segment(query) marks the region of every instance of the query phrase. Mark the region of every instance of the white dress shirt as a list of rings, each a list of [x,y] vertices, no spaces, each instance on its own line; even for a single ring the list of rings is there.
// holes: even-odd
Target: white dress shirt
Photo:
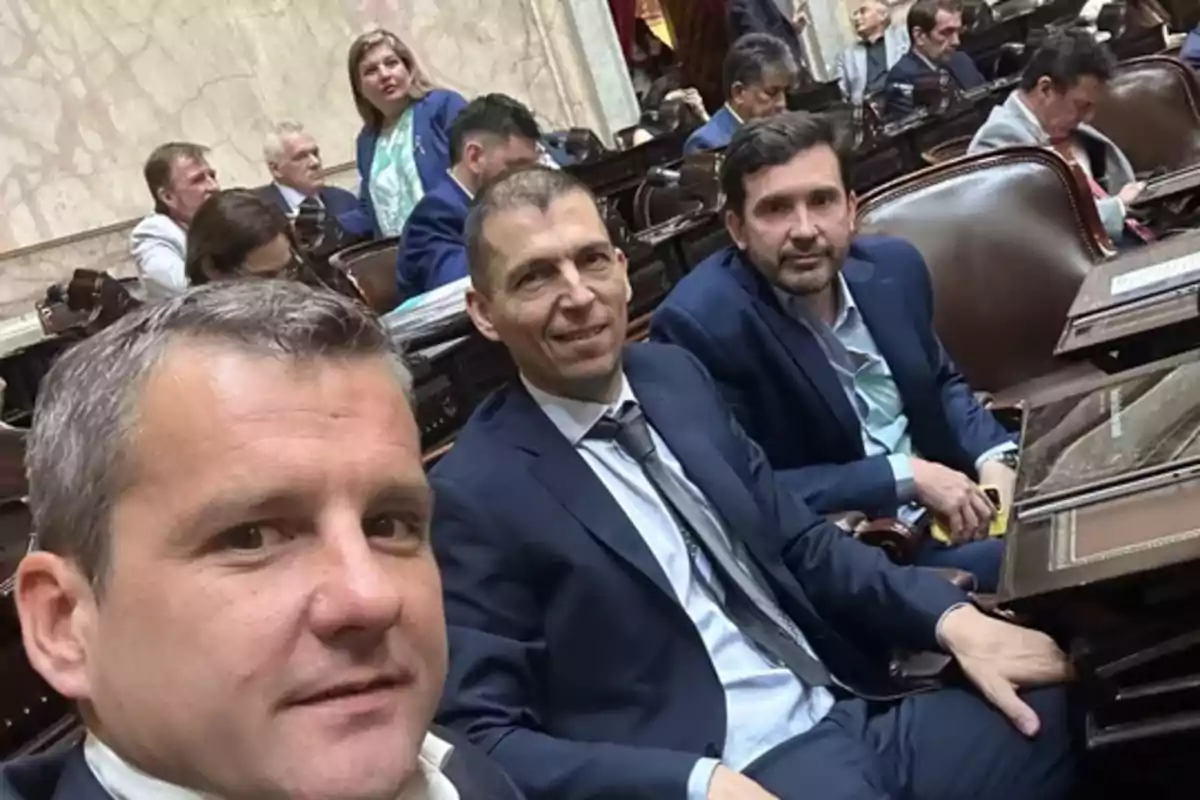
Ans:
[[[671,586],[702,639],[725,693],[727,726],[722,762],[700,757],[688,783],[688,800],[704,800],[713,770],[720,762],[738,771],[774,747],[809,730],[827,714],[834,704],[834,696],[824,687],[807,687],[788,669],[772,662],[729,618],[716,598],[712,597],[704,586],[711,580],[697,580],[681,529],[640,466],[614,442],[584,437],[606,413],[615,413],[626,400],[637,400],[624,377],[619,397],[611,406],[553,396],[534,387],[522,378],[532,397],[572,445],[624,511],[664,571]],[[659,457],[722,532],[725,526],[652,426],[650,432]],[[696,556],[709,579],[712,573],[702,555]]]
[[[298,212],[301,203],[308,199],[313,199],[321,208],[325,207],[319,194],[310,197],[292,187],[276,182],[275,185],[283,197],[288,206],[288,212],[289,216],[295,216]]]
[[[103,789],[115,800],[217,800],[217,798],[171,784],[150,776],[127,762],[97,738],[89,733],[84,744],[84,757],[89,768]],[[460,800],[457,790],[441,770],[453,751],[452,745],[431,734],[427,734],[417,761],[422,778],[403,793],[397,800]]]

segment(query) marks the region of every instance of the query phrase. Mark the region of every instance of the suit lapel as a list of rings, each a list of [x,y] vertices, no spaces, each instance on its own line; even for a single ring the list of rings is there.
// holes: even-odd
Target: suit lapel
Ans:
[[[693,413],[685,406],[692,395],[684,388],[664,381],[653,360],[626,358],[626,375],[647,419],[682,467],[689,481],[694,484],[723,523],[727,536],[743,543],[760,569],[773,577],[776,584],[788,587],[789,593],[800,598],[809,612],[815,614],[798,584],[783,566],[778,549],[770,546],[770,541],[758,534],[764,522],[762,513],[745,487],[745,480],[735,472],[714,442],[718,441],[709,426],[695,424],[706,415],[702,408]]]
[[[736,248],[730,248],[731,268],[737,281],[749,295],[760,317],[775,336],[794,364],[796,370],[822,400],[839,429],[856,451],[862,452],[860,426],[857,416],[847,400],[841,384],[823,349],[808,328],[784,312],[769,285],[752,267],[746,264]],[[798,420],[798,423],[814,424],[816,420]]]
[[[665,574],[639,532],[600,480],[519,383],[515,382],[510,389],[508,413],[494,421],[514,445],[535,455],[530,472],[573,517],[609,550],[674,600],[676,596]]]

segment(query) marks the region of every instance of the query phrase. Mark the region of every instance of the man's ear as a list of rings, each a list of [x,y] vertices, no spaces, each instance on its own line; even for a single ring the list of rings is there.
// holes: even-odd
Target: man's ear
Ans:
[[[747,249],[747,244],[744,229],[744,222],[736,212],[730,209],[726,209],[724,216],[724,220],[727,231],[738,249],[744,251]]]
[[[850,223],[851,231],[854,232],[857,226],[858,200],[857,195],[853,190],[849,190],[847,197],[848,212],[850,217]]]
[[[19,565],[16,575],[15,597],[25,651],[31,666],[58,692],[69,699],[80,700],[90,697],[87,643],[97,615],[97,603],[93,587],[73,562],[54,554],[39,551],[27,554]]]
[[[623,274],[625,286],[625,298],[627,305],[632,299],[632,286],[629,278],[627,257],[620,248],[614,248],[614,261]]]
[[[474,325],[485,338],[491,341],[499,341],[500,337],[490,318],[491,306],[491,300],[482,292],[478,290],[473,286],[469,286],[466,291],[466,309]]]
[[[282,178],[282,173],[276,161],[269,161],[267,164],[270,174],[275,181],[280,181]]]

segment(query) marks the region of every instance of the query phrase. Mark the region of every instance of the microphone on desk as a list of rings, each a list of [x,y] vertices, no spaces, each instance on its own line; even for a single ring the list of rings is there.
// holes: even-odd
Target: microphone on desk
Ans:
[[[680,171],[658,166],[650,168],[646,174],[646,182],[652,186],[661,187],[675,187],[679,185],[681,181],[681,175]]]

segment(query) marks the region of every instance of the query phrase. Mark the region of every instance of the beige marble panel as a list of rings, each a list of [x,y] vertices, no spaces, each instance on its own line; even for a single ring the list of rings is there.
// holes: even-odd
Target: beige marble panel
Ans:
[[[486,90],[508,92],[529,104],[549,129],[577,124],[602,129],[592,78],[571,35],[559,0],[98,0],[3,0],[0,4],[0,96],[6,100],[0,119],[0,314],[40,293],[45,284],[81,266],[121,269],[125,232],[107,229],[147,214],[151,205],[141,175],[142,162],[155,145],[173,139],[190,139],[213,147],[211,159],[224,185],[253,185],[267,180],[259,152],[262,135],[274,121],[288,117],[302,122],[319,138],[328,164],[350,162],[359,121],[350,96],[345,58],[349,43],[360,31],[383,24],[410,41],[436,82],[471,96]]]

